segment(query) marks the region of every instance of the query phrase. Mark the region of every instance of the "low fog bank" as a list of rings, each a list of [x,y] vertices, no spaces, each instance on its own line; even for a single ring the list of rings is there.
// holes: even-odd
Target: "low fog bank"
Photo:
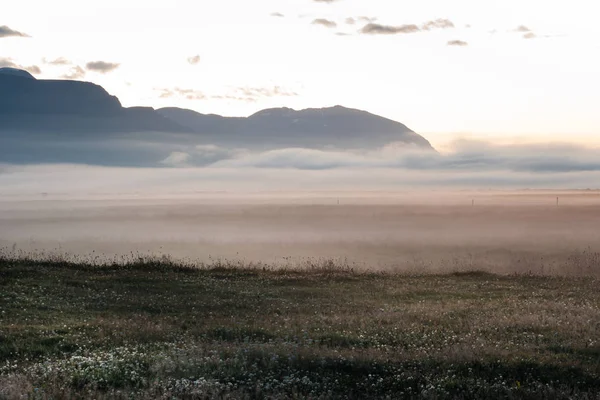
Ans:
[[[362,269],[414,272],[439,272],[482,270],[498,273],[572,274],[600,276],[599,264],[600,238],[600,195],[596,192],[529,192],[439,192],[423,198],[411,193],[335,193],[286,194],[273,198],[263,195],[244,202],[215,197],[160,199],[62,200],[0,201],[0,246],[9,251],[95,257],[105,260],[125,256],[168,256],[176,260],[186,259],[209,263],[219,260],[242,261],[246,263],[264,263],[286,267],[300,266],[309,261],[332,259],[340,264]],[[429,203],[417,204],[427,198]],[[561,202],[556,206],[557,194]]]
[[[21,133],[0,132],[0,163],[20,165],[45,164],[76,164],[121,167],[197,167],[234,169],[243,168],[316,170],[345,169],[395,169],[411,171],[509,171],[521,173],[556,173],[600,171],[600,148],[564,143],[542,143],[501,145],[484,141],[461,139],[450,143],[443,152],[438,152],[409,143],[395,142],[376,148],[348,148],[307,142],[305,146],[289,146],[263,141],[220,142],[209,136],[196,134],[169,134],[153,132],[109,133],[98,135],[66,133]]]
[[[36,152],[11,152],[4,148],[0,152],[0,199],[12,196],[58,195],[68,198],[95,195],[115,196],[128,194],[149,197],[215,192],[240,193],[306,191],[374,191],[427,190],[556,188],[567,189],[595,188],[600,180],[600,150],[565,144],[525,145],[503,146],[474,141],[458,141],[445,153],[420,150],[409,145],[391,144],[375,150],[311,149],[305,148],[257,149],[222,147],[212,144],[201,144],[191,138],[172,144],[161,138],[107,138],[102,144],[91,138],[81,149],[82,138],[62,145],[60,141],[46,147],[38,145]],[[52,160],[37,155],[51,155],[56,148],[62,149]],[[124,157],[127,162],[119,162]]]
[[[126,168],[77,165],[52,165],[6,166],[0,167],[0,199],[15,197],[34,197],[42,195],[50,195],[62,198],[78,198],[94,196],[113,196],[134,195],[144,197],[164,197],[213,192],[225,192],[239,195],[260,192],[304,192],[323,191],[327,192],[398,191],[439,191],[460,190],[561,188],[566,189],[595,188],[600,180],[600,171],[540,173],[528,172],[471,170],[459,171],[445,170],[423,171],[388,168],[348,168],[320,170],[285,169],[245,167],[201,168],[191,167],[169,168]]]
[[[360,268],[445,271],[459,269],[481,269],[501,273],[512,272],[557,273],[598,270],[600,194],[593,190],[566,190],[595,188],[600,180],[600,150],[568,145],[539,145],[499,146],[481,142],[458,141],[448,153],[424,152],[405,146],[392,145],[376,150],[307,149],[303,148],[263,149],[224,147],[188,138],[173,146],[162,138],[144,138],[146,146],[139,146],[140,137],[128,142],[109,137],[99,149],[91,138],[86,149],[97,157],[113,153],[115,165],[85,165],[85,154],[74,143],[69,152],[81,158],[74,164],[0,164],[0,246],[18,251],[51,251],[78,255],[120,256],[139,252],[148,255],[169,255],[176,259],[189,258],[205,262],[219,258],[290,265],[308,259],[344,259]],[[131,166],[123,166],[117,158],[131,155]],[[538,190],[557,187],[560,191]]]

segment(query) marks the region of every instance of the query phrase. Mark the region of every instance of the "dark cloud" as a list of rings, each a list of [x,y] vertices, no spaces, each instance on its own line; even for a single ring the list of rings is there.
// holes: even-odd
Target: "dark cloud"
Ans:
[[[75,66],[70,69],[68,73],[62,75],[62,78],[70,80],[79,80],[85,77],[86,73],[84,69],[79,66]]]
[[[5,25],[1,26],[0,27],[0,38],[11,37],[30,37],[30,36],[26,34],[12,29]]]
[[[45,64],[59,66],[72,65],[72,62],[69,60],[63,57],[60,57],[53,60],[49,60],[45,58],[44,57],[43,61]]]
[[[357,16],[359,17],[348,17],[344,20],[345,24],[350,25],[354,25],[358,23],[359,22],[371,23],[376,21],[378,19],[374,17],[361,16]]]
[[[448,41],[447,44],[449,46],[457,46],[461,47],[468,46],[468,44],[466,41],[458,40],[450,40],[452,41]]]
[[[336,23],[333,21],[321,18],[319,18],[312,21],[313,26],[314,25],[320,25],[329,28],[333,28],[337,27],[337,23]]]
[[[201,60],[201,59],[200,55],[197,55],[187,58],[187,62],[192,65],[197,65]]]
[[[370,23],[361,28],[361,33],[365,34],[376,35],[385,35],[406,34],[419,32],[420,28],[416,25],[412,24],[407,25],[395,26],[383,25],[374,23]]]
[[[445,29],[454,28],[455,26],[449,19],[438,19],[437,20],[429,21],[419,26],[415,24],[406,24],[397,26],[377,24],[379,23],[370,22],[361,29],[361,33],[375,35],[385,35],[406,34],[415,33],[423,31],[429,31],[435,29]]]
[[[427,31],[434,29],[445,29],[454,28],[455,26],[450,20],[446,19],[435,19],[437,20],[429,21],[427,22],[422,25],[421,29]]]
[[[114,63],[102,61],[94,61],[92,62],[88,62],[86,65],[86,69],[92,71],[102,73],[102,74],[111,72],[118,68],[121,65],[118,63]]]
[[[273,17],[277,17],[281,18],[285,15],[279,12],[274,12],[269,15]]]

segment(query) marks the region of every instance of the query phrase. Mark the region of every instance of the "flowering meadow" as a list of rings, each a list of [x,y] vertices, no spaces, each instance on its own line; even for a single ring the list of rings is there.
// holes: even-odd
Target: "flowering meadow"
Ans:
[[[294,269],[218,261],[208,266],[162,259],[135,259],[102,263],[87,260],[30,258],[2,253],[0,257],[0,399],[130,399],[198,399],[209,398],[288,399],[380,398],[435,399],[600,399],[600,282],[597,278],[520,275],[501,276],[477,271],[431,275],[357,271],[342,263],[321,260]]]

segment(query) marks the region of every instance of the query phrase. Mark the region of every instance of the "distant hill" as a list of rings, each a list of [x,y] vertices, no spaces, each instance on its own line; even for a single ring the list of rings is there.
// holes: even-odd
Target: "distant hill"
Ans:
[[[63,80],[37,80],[28,72],[10,68],[0,68],[0,163],[28,164],[33,163],[78,163],[99,165],[150,166],[160,165],[172,154],[195,154],[194,165],[207,165],[229,155],[237,149],[264,150],[290,147],[354,149],[374,149],[395,141],[412,144],[424,149],[433,149],[428,141],[401,123],[363,111],[337,106],[328,108],[297,110],[286,108],[267,109],[247,117],[226,117],[176,108],[155,109],[147,107],[124,108],[118,99],[100,86],[87,82]]]
[[[4,75],[8,75],[21,77],[31,79],[36,79],[27,71],[9,67],[3,67],[1,68],[0,69],[0,74]]]
[[[98,132],[129,131],[139,131],[144,130],[181,132],[186,129],[157,113],[152,108],[124,108],[116,97],[110,95],[100,86],[87,82],[63,80],[37,80],[27,72],[3,67],[0,71],[0,129],[23,131],[74,131],[82,133],[90,131]]]
[[[260,111],[246,118],[229,118],[211,114],[202,114],[190,110],[177,108],[163,108],[156,111],[162,115],[194,131],[210,137],[219,142],[233,143],[238,142],[248,143],[257,142],[269,147],[293,146],[304,147],[375,148],[393,142],[400,142],[414,144],[423,148],[431,148],[430,143],[424,138],[398,122],[363,111],[339,106],[334,107],[307,109],[298,111],[288,108],[274,108]]]

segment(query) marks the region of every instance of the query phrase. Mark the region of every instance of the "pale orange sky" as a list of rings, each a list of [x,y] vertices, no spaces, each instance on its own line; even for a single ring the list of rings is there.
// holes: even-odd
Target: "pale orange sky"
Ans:
[[[563,141],[598,144],[600,129],[600,44],[600,27],[597,23],[599,4],[593,0],[455,0],[394,1],[390,0],[339,0],[329,4],[306,0],[137,1],[111,0],[91,3],[72,0],[41,1],[13,2],[1,10],[0,23],[32,37],[0,37],[0,58],[22,66],[38,65],[42,71],[37,78],[59,78],[73,72],[78,65],[85,73],[79,77],[102,85],[126,105],[177,106],[226,115],[248,115],[263,108],[283,106],[299,108],[339,105],[363,109],[403,122],[439,147],[458,137],[481,138],[502,142]],[[373,22],[388,28],[414,24],[417,32],[380,35],[358,33],[368,22],[360,16],[372,18]],[[117,69],[104,73],[86,70],[85,65],[92,60],[118,64]],[[455,27],[424,29],[427,22],[446,18]],[[312,23],[315,19],[331,20],[335,28]],[[47,62],[63,57],[70,64],[54,65]],[[466,46],[448,46],[449,41],[463,41]],[[196,56],[200,60],[194,64],[187,61]],[[348,24],[347,18],[354,18],[354,25]]]

